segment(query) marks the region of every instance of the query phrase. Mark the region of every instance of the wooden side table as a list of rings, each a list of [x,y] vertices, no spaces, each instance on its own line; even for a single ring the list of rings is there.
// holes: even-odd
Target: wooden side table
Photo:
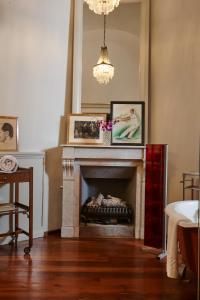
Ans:
[[[9,193],[9,202],[0,204],[0,216],[4,215],[8,215],[10,219],[10,225],[9,231],[5,233],[1,233],[0,236],[1,237],[11,236],[13,243],[14,241],[17,248],[18,235],[22,233],[29,237],[28,243],[28,247],[24,247],[24,253],[29,254],[33,244],[33,167],[28,168],[18,168],[17,172],[9,173],[0,173],[0,185],[10,184]],[[20,183],[24,183],[27,182],[29,186],[29,190],[28,205],[21,203],[19,197],[19,187]],[[19,214],[25,214],[29,221],[28,231],[25,230],[19,227]],[[14,217],[14,225],[13,222],[13,215]]]

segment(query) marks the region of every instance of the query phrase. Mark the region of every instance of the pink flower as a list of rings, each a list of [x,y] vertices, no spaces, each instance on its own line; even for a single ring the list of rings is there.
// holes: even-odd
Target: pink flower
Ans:
[[[111,131],[112,129],[112,121],[110,120],[108,121],[98,121],[98,126],[102,129],[100,130],[107,131]]]

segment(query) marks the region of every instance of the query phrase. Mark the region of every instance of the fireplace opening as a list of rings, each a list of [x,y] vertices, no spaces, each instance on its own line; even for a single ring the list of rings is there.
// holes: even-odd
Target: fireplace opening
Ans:
[[[109,194],[105,195],[106,194],[99,193],[97,197],[92,196],[85,202],[81,209],[81,222],[84,222],[85,224],[89,223],[106,224],[131,224],[133,216],[133,212],[131,207],[126,201],[121,198],[116,197]]]
[[[85,166],[81,168],[81,190],[80,197],[81,195],[80,204],[80,225],[84,227],[84,231],[92,226],[104,226],[104,235],[107,235],[106,230],[110,231],[113,236],[113,229],[115,233],[114,235],[123,236],[133,236],[134,220],[136,196],[136,167],[94,166]]]

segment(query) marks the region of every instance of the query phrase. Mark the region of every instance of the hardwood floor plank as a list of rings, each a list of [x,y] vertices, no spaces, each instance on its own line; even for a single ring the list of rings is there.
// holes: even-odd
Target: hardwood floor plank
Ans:
[[[25,242],[20,243],[16,251],[8,246],[0,246],[0,299],[3,300],[44,300],[48,299],[55,300],[144,300],[192,300],[196,299],[196,284],[195,279],[188,283],[182,281],[167,278],[165,270],[165,262],[157,260],[155,255],[142,250],[143,244],[139,241],[132,239],[61,239],[56,233],[41,239],[34,240],[34,244],[30,258],[24,257],[23,252]]]

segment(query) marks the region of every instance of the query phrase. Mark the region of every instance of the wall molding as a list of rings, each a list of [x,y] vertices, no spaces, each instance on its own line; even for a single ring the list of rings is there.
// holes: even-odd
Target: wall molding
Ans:
[[[11,155],[17,158],[22,159],[44,159],[45,155],[45,153],[43,152],[7,152],[3,151],[5,152],[0,152],[0,157],[6,155]]]

